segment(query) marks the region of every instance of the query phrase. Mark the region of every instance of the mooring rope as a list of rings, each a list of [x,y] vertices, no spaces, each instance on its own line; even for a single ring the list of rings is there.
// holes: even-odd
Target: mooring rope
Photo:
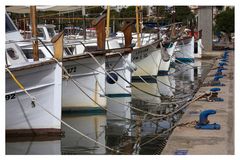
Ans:
[[[52,116],[57,120],[64,124],[66,126],[79,134],[89,140],[105,148],[114,152],[119,153],[119,151],[109,147],[95,140],[81,132],[70,125],[53,114],[37,101],[37,99],[28,92],[24,87],[17,79],[11,71],[7,68],[6,69],[11,76],[14,81],[18,86],[19,88],[23,90],[26,95],[30,97],[29,98],[33,101],[31,102],[38,104],[38,106],[44,110],[46,112]]]
[[[109,112],[111,114],[122,119],[124,119],[130,121],[134,121],[134,120],[124,117],[120,116],[117,114],[109,110],[101,105],[97,102],[91,97],[78,85],[78,81],[75,80],[71,77],[73,76],[69,74],[66,69],[57,59],[53,58],[57,63],[63,70],[67,75],[68,79],[70,79],[77,88],[86,96],[92,101],[96,104],[102,109]]]

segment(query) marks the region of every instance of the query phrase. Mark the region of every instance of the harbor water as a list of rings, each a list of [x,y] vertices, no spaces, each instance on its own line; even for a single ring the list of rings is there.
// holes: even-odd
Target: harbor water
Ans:
[[[62,129],[64,132],[64,137],[43,137],[39,138],[31,137],[19,137],[12,139],[6,139],[6,154],[11,155],[73,155],[102,155],[106,154],[141,155],[147,155],[160,154],[166,143],[166,141],[172,130],[171,127],[178,122],[185,110],[178,112],[171,117],[165,118],[161,118],[153,117],[145,113],[158,114],[167,114],[192,99],[199,86],[199,85],[206,76],[211,66],[211,60],[204,61],[196,59],[194,63],[175,63],[174,67],[169,70],[169,75],[163,76],[159,76],[155,79],[133,82],[132,93],[131,97],[117,97],[117,101],[124,103],[123,108],[121,116],[117,117],[109,112],[80,112],[62,113],[62,120],[80,132],[77,132],[62,123]],[[115,112],[121,112],[116,110],[116,104],[108,98],[107,103],[107,109]],[[132,109],[126,106],[132,106],[145,111],[146,112],[140,112]],[[80,134],[82,133],[90,138],[86,138]],[[106,147],[109,147],[113,150],[110,150]],[[147,92],[142,92],[143,90]]]

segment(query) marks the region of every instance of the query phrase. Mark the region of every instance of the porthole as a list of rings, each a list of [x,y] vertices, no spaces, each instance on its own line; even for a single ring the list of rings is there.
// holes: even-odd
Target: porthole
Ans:
[[[12,48],[8,48],[7,51],[8,56],[9,55],[11,59],[15,60],[19,58],[19,57],[20,56],[16,55],[16,51]]]
[[[109,73],[109,75],[106,76],[106,80],[109,84],[114,84],[118,80],[118,75],[116,73],[112,72]],[[109,76],[109,75],[111,75]],[[110,77],[110,76],[112,76]]]

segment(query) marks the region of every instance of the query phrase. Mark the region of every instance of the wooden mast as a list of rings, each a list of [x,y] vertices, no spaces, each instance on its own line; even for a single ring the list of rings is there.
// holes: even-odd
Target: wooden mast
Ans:
[[[138,6],[136,6],[136,25],[137,39],[137,47],[140,47],[140,43],[139,30],[139,15]]]
[[[36,14],[36,6],[30,6],[30,14],[31,18],[32,32],[32,37],[34,38],[33,43],[33,57],[34,61],[38,61],[39,60],[38,47],[37,32],[37,28],[36,17],[37,19]]]
[[[126,22],[123,28],[122,27],[122,31],[124,34],[125,44],[125,48],[130,47],[131,47],[132,36],[132,32],[131,27],[132,23]]]
[[[63,43],[64,31],[61,32],[53,37],[51,40],[51,44],[52,42],[54,46],[54,59],[55,57],[58,61],[62,61],[63,57]]]
[[[93,26],[96,27],[97,39],[97,49],[100,50],[105,50],[105,43],[106,35],[105,28],[106,24],[105,26],[106,22],[106,14],[103,14],[103,15],[99,17],[92,22]]]
[[[110,37],[109,36],[109,32],[110,20],[110,6],[107,6],[107,19],[106,32],[106,38]]]

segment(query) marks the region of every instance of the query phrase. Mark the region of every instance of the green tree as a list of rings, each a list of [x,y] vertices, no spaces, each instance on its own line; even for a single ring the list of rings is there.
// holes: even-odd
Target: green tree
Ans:
[[[216,22],[215,26],[216,32],[222,32],[226,33],[227,37],[228,35],[228,40],[231,41],[231,33],[235,32],[234,31],[234,8],[227,7],[225,11],[223,11],[215,17]]]
[[[136,15],[136,9],[135,11],[136,7],[134,6],[129,6],[126,8],[122,8],[120,11],[120,17],[122,18],[131,17],[135,17]]]
[[[189,20],[190,22],[193,18],[194,20],[194,15],[192,11],[191,13],[191,9],[187,6],[177,6],[175,7],[176,15],[176,22],[183,22],[183,24],[187,25]]]

